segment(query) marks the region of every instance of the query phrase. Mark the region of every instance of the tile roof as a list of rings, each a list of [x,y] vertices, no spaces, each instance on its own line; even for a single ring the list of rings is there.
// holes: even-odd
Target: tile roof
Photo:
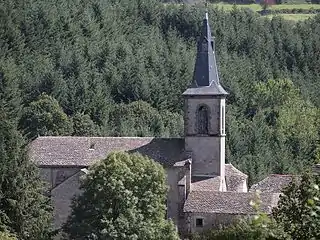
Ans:
[[[247,175],[243,173],[232,165],[233,164],[225,164],[225,173],[227,189],[229,191],[236,191],[238,190],[238,186],[244,182],[248,177]]]
[[[230,175],[237,176],[238,176],[244,179],[248,178],[248,175],[247,175],[239,170],[230,163],[229,164],[225,164],[225,175],[228,176],[232,176]]]
[[[50,136],[46,137],[39,137],[32,142],[29,147],[29,153],[32,161],[33,161],[40,166],[89,166],[97,160],[105,158],[110,153],[113,151],[139,152],[152,158],[165,166],[172,166],[185,159],[184,148],[184,139],[180,138],[165,138],[133,137],[81,137],[59,136],[55,137]]]
[[[221,182],[221,180],[220,176],[212,177],[199,177],[193,176],[191,180],[192,184],[192,191],[219,191]]]
[[[256,184],[252,185],[250,189],[250,192],[257,191],[255,190],[260,190],[261,192],[280,193],[282,192],[283,188],[284,188],[289,185],[289,184],[292,180],[297,179],[298,181],[298,176],[292,175],[284,175],[272,174],[270,175],[261,181]]]
[[[235,192],[225,192],[203,191],[192,191],[188,196],[184,206],[184,212],[209,213],[239,214],[253,214],[256,212],[250,204],[251,201],[255,199],[255,193]],[[279,199],[279,194],[271,193],[260,193],[261,206],[261,210],[270,214],[272,207],[275,207]]]

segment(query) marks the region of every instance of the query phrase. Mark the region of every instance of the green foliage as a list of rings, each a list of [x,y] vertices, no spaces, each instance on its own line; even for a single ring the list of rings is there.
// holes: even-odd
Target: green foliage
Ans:
[[[28,137],[35,137],[39,135],[45,136],[48,135],[70,135],[72,132],[72,126],[71,122],[68,117],[63,111],[56,100],[52,97],[45,94],[42,94],[39,99],[35,101],[30,103],[29,107],[26,108],[24,113],[22,117],[22,128],[32,136]]]
[[[0,81],[0,177],[0,231],[8,231],[15,234],[19,240],[47,240],[51,239],[51,207],[48,198],[43,195],[44,189],[39,177],[38,168],[28,160],[26,144],[23,138],[17,129],[17,117],[19,113],[20,106],[19,101],[19,93],[13,94],[8,94],[13,89],[15,89],[15,82],[11,80],[7,74],[1,76]],[[6,236],[3,232],[3,238]]]
[[[183,127],[183,122],[180,116],[176,114],[165,111],[158,111],[149,104],[145,102],[141,101],[137,101],[129,104],[120,104],[115,106],[115,108],[111,111],[109,120],[110,122],[111,129],[113,129],[112,135],[121,136],[158,136],[156,137],[164,136],[181,135]]]
[[[194,240],[240,240],[244,239],[249,240],[289,240],[290,238],[285,235],[277,226],[275,222],[263,222],[264,225],[256,224],[252,222],[243,220],[237,224],[224,229],[216,230],[212,230],[202,235],[196,236],[191,239]]]
[[[68,234],[71,239],[158,239],[178,239],[176,231],[172,222],[165,220],[165,202],[167,190],[165,173],[162,167],[157,163],[150,159],[139,154],[131,154],[119,152],[111,154],[105,159],[91,167],[82,184],[83,194],[74,201],[72,207],[73,209],[72,214],[64,227],[64,231]]]
[[[318,132],[319,110],[312,104],[302,98],[301,94],[291,81],[287,80],[270,80],[264,83],[258,83],[249,87],[248,92],[250,98],[243,113],[241,108],[233,105],[229,107],[227,114],[228,132],[228,149],[227,153],[230,161],[236,163],[249,174],[251,183],[263,178],[268,173],[299,173],[308,166],[312,166],[316,161],[318,148],[317,142],[319,138]],[[308,160],[305,156],[309,156]]]
[[[98,134],[98,132],[94,123],[91,119],[89,115],[81,113],[77,113],[73,116],[72,120],[73,126],[73,135],[78,136],[97,136]]]
[[[18,239],[13,236],[13,235],[6,232],[0,232],[0,240],[16,240]]]
[[[0,75],[16,84],[4,94],[12,95],[21,91],[24,114],[21,119],[21,110],[11,112],[11,117],[20,121],[20,125],[27,137],[32,138],[38,135],[73,135],[181,137],[183,133],[182,124],[183,101],[181,94],[192,80],[196,43],[205,9],[200,6],[164,4],[157,1],[125,0],[102,1],[98,0],[78,1],[63,0],[51,1],[17,0],[7,1],[1,0],[0,5]],[[317,157],[319,134],[320,81],[319,36],[320,15],[302,22],[295,23],[276,16],[271,19],[264,18],[247,9],[225,6],[227,11],[209,4],[210,24],[214,35],[220,76],[222,84],[229,92],[227,107],[227,159],[249,175],[251,182],[256,182],[269,173],[294,173],[313,164]],[[251,9],[260,10],[260,5],[254,4]],[[281,9],[283,5],[273,5],[272,9]],[[288,9],[296,6],[285,5]],[[310,8],[302,4],[301,8]]]
[[[320,228],[319,224],[320,218],[320,175],[312,175],[305,172],[303,175],[293,180],[284,190],[278,203],[278,206],[273,209],[271,217],[259,210],[260,202],[258,195],[252,204],[256,211],[256,213],[253,217],[240,219],[239,222],[229,227],[217,230],[210,230],[199,235],[193,236],[192,240],[212,240],[217,239],[221,240],[226,239],[232,240],[249,239],[255,240],[266,239],[279,239],[283,240],[296,239],[294,240],[316,239],[320,239]]]
[[[301,240],[304,239],[320,239],[320,228],[319,224],[320,220],[320,192],[319,188],[320,184],[320,175],[303,174],[301,178],[301,182],[294,181],[284,190],[277,207],[273,211],[273,215],[276,220],[293,239]]]

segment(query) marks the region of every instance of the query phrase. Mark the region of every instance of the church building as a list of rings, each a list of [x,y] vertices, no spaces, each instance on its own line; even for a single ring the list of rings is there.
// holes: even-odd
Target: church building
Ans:
[[[226,132],[225,127],[225,113],[227,93],[220,83],[216,59],[214,39],[211,34],[208,18],[207,13],[203,21],[201,36],[197,45],[197,52],[192,85],[183,93],[184,105],[184,138],[121,137],[93,137],[49,136],[39,137],[30,144],[29,154],[32,160],[39,166],[42,178],[49,184],[49,189],[54,207],[54,224],[57,229],[65,222],[70,212],[70,206],[71,200],[76,194],[80,194],[79,185],[79,178],[86,173],[88,167],[95,162],[104,158],[113,151],[126,151],[130,153],[137,152],[148,156],[161,164],[166,171],[169,188],[167,200],[167,217],[173,220],[180,233],[190,233],[216,227],[222,224],[229,224],[239,217],[254,214],[254,210],[250,203],[255,197],[254,190],[260,190],[261,207],[263,211],[270,213],[272,207],[276,206],[282,186],[286,185],[292,180],[292,176],[286,175],[272,175],[258,183],[248,190],[247,181],[248,176],[237,169],[231,163],[226,164],[225,153]]]

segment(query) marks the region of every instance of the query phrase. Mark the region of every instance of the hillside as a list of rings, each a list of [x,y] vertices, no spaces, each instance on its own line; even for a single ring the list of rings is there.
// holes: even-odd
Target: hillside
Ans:
[[[192,81],[196,42],[204,12],[202,7],[169,5],[165,6],[157,1],[138,1],[128,0],[100,1],[96,0],[82,1],[61,0],[54,2],[46,0],[40,2],[29,0],[23,3],[16,1],[0,1],[0,84],[1,97],[7,102],[14,100],[14,116],[19,119],[19,128],[30,140],[40,135],[157,136],[177,137],[183,135],[182,101],[181,94]],[[319,160],[319,116],[320,98],[318,93],[320,88],[320,16],[296,23],[277,17],[268,19],[246,9],[235,9],[228,11],[209,5],[210,22],[216,41],[216,47],[220,74],[224,87],[229,91],[227,115],[227,160],[249,174],[251,180],[256,181],[271,172],[278,173],[298,172]]]

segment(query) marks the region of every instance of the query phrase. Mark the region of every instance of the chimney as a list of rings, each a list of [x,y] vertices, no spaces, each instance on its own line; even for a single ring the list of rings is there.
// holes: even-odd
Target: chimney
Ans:
[[[186,184],[186,197],[187,197],[189,193],[192,189],[191,188],[191,161],[189,158],[185,163],[185,168]]]

